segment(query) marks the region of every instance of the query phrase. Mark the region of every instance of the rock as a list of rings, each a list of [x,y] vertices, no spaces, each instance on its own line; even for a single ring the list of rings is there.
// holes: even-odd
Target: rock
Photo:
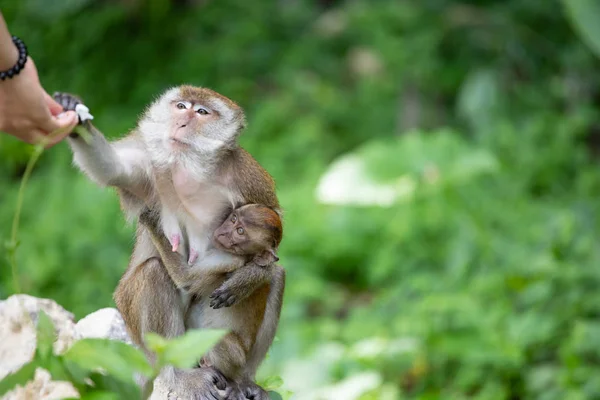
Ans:
[[[63,353],[76,339],[75,325],[73,319],[73,315],[51,300],[41,299],[26,295],[14,295],[5,300],[0,302],[0,356],[0,380],[10,373],[14,372],[33,358],[36,346],[36,326],[40,310],[46,312],[55,325],[57,339],[54,344],[54,353]],[[51,381],[49,372],[38,368],[34,380],[29,382],[25,387],[20,387],[2,397],[2,400],[38,399],[42,400],[59,399],[69,397],[79,397],[71,383]]]
[[[18,387],[1,398],[4,400],[56,400],[68,398],[79,398],[79,394],[75,388],[68,382],[56,381],[52,381],[49,372],[41,368],[38,368],[33,381],[28,382],[25,387]]]
[[[127,333],[124,321],[116,308],[103,308],[88,315],[79,321],[75,327],[78,338],[105,338],[119,340],[129,344],[133,344]]]

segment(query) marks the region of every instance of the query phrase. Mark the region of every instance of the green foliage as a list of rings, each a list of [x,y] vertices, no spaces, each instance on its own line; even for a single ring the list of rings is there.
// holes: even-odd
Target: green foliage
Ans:
[[[34,0],[8,3],[3,9],[12,31],[26,40],[47,90],[77,92],[91,109],[97,125],[112,138],[132,128],[146,103],[166,87],[185,82],[212,87],[238,101],[248,112],[249,127],[241,143],[275,176],[285,213],[285,233],[279,255],[287,271],[286,297],[277,341],[259,375],[259,383],[276,387],[264,377],[281,374],[284,384],[276,390],[283,396],[320,394],[327,398],[394,399],[425,398],[534,399],[596,398],[599,391],[599,294],[600,170],[597,163],[600,85],[596,2],[583,0],[431,1],[306,1],[106,2],[95,0],[43,3]],[[24,195],[17,259],[22,292],[55,299],[78,316],[112,304],[111,294],[127,263],[132,245],[133,227],[125,225],[114,192],[96,186],[70,166],[70,150],[62,143],[42,155]],[[9,241],[19,183],[33,149],[1,136],[0,151],[0,236]],[[364,198],[367,184],[351,175],[334,188],[338,201],[320,202],[322,178],[348,159],[357,161],[375,188],[390,187],[398,195],[384,205],[344,203],[348,186]],[[9,264],[0,261],[0,295],[13,293]]]
[[[597,22],[600,17],[600,4],[593,0],[563,0],[564,5],[575,27],[583,39],[597,55],[600,56],[600,26],[598,26]]]
[[[145,339],[150,349],[156,353],[160,364],[169,364],[181,368],[190,368],[198,362],[199,357],[215,345],[222,337],[227,332],[222,330],[199,330],[187,332],[186,335],[167,341],[156,334],[148,333]]]
[[[142,352],[137,348],[122,342],[108,339],[82,339],[77,341],[63,354],[55,355],[52,349],[55,338],[55,329],[51,319],[45,312],[41,311],[38,316],[37,329],[37,346],[33,360],[0,381],[0,396],[33,379],[37,368],[42,368],[49,371],[53,379],[71,382],[78,391],[81,399],[140,399],[142,395],[134,380],[135,374],[140,374],[154,381],[162,367],[169,365],[187,369],[224,336],[226,332],[219,330],[191,330],[179,337],[169,340],[150,333],[146,339],[151,350],[155,351],[157,357],[156,366],[151,366]],[[280,377],[271,377],[266,381],[268,390],[278,389],[282,382]],[[280,394],[273,392],[276,397]]]

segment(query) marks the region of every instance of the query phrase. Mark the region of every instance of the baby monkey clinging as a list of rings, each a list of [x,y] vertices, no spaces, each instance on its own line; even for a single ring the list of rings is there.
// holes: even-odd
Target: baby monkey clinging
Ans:
[[[257,204],[248,204],[234,210],[221,225],[214,231],[213,240],[215,246],[223,250],[246,258],[246,265],[227,280],[217,289],[211,295],[212,300],[210,305],[214,308],[228,307],[251,294],[253,290],[265,282],[261,279],[257,279],[261,274],[254,273],[256,267],[265,267],[279,260],[276,251],[282,237],[282,226],[280,217],[274,210],[266,206]]]

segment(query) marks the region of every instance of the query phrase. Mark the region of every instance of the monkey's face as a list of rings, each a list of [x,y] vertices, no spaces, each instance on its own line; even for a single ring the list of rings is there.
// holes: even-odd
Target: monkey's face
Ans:
[[[215,246],[229,252],[240,255],[252,255],[264,251],[270,244],[268,232],[262,227],[249,223],[242,212],[235,210],[228,217],[221,226],[216,229],[213,235],[213,239]]]
[[[141,132],[147,143],[154,160],[160,164],[171,164],[178,161],[191,161],[189,167],[207,160],[212,160],[214,154],[220,149],[234,146],[239,135],[245,124],[245,119],[243,111],[239,106],[229,99],[209,89],[186,86],[182,86],[168,91],[149,107],[139,124]]]
[[[218,112],[204,104],[181,99],[177,100],[171,101],[168,106],[171,110],[171,119],[170,128],[168,132],[168,146],[175,151],[184,151],[193,150],[194,144],[199,144],[197,138],[204,136],[204,132],[220,118]]]

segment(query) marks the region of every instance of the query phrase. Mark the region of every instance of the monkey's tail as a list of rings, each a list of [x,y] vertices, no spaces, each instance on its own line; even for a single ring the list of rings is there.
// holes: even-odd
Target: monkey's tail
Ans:
[[[258,331],[256,340],[247,361],[245,375],[254,382],[257,370],[261,363],[264,359],[274,339],[278,326],[282,306],[286,275],[284,268],[278,265],[273,265],[274,271],[267,300],[263,321]]]

